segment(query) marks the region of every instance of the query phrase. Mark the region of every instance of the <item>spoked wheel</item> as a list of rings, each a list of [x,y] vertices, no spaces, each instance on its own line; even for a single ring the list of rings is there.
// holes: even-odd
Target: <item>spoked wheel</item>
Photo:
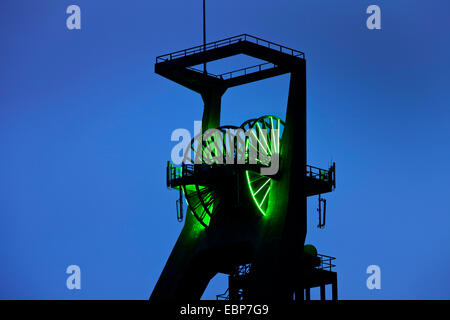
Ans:
[[[256,119],[250,119],[245,121],[240,127],[245,131],[247,131],[251,129],[253,125],[258,119],[254,118]]]
[[[249,124],[243,123],[249,127],[246,142],[246,154],[250,162],[250,157],[256,157],[255,162],[262,166],[269,166],[271,157],[273,153],[280,153],[280,142],[284,129],[284,121],[277,117],[273,116],[265,116],[255,120],[249,120]],[[260,213],[266,215],[271,188],[272,180],[271,176],[266,176],[252,170],[246,170],[246,178],[250,194]]]
[[[243,132],[239,132],[240,127],[227,125],[217,128],[215,132],[209,131],[199,134],[192,139],[189,146],[190,148],[185,152],[183,160],[184,163],[201,164],[225,164],[227,159],[227,155],[234,154],[234,161],[241,160],[241,157],[245,157],[244,153],[238,151],[243,151],[245,148],[245,136]]]
[[[231,135],[240,127],[230,126],[223,126],[218,128],[215,133],[207,132],[198,135],[191,140],[190,148],[186,152],[184,156],[183,162],[197,165],[198,170],[209,169],[212,165],[225,164],[228,156],[233,149],[235,160],[245,158],[245,152],[237,152],[244,149],[245,138],[243,135],[233,140]],[[221,195],[218,187],[213,185],[202,185],[193,184],[189,185],[183,185],[183,189],[188,206],[195,217],[204,227],[208,227],[211,219],[219,209],[221,205]],[[222,157],[222,161],[218,160]]]
[[[223,126],[218,129],[221,131],[223,139],[224,163],[244,164],[246,159],[245,150],[245,142],[246,138],[245,136],[245,132],[242,128],[233,126]]]
[[[183,185],[183,189],[188,206],[194,216],[204,227],[208,227],[210,222],[211,217],[214,215],[220,206],[220,198],[216,190],[208,186],[188,185]]]

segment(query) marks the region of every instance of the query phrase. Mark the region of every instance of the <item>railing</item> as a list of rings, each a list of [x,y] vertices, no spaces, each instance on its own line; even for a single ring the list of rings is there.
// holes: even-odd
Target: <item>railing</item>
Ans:
[[[168,161],[167,170],[167,186],[170,187],[172,181],[181,178],[188,176],[192,176],[194,173],[194,164],[184,164],[180,167],[174,167],[170,161]],[[309,165],[306,165],[306,176],[309,177],[326,182],[330,182],[334,184],[334,165],[328,170],[323,169]]]
[[[237,76],[243,76],[251,73],[258,72],[275,68],[278,66],[270,62],[266,62],[260,64],[235,70],[228,72],[220,74],[215,74],[207,72],[206,74],[209,76],[214,77],[218,79],[227,80]],[[204,71],[193,67],[188,67],[186,68],[196,72],[204,74]]]
[[[307,177],[315,178],[319,180],[328,181],[330,178],[330,171],[319,168],[313,166],[307,165],[306,168],[306,173]]]
[[[290,48],[253,36],[246,34],[242,34],[237,36],[236,36],[213,42],[204,45],[200,45],[186,49],[177,51],[167,54],[156,57],[156,63],[164,62],[179,58],[184,57],[205,51],[210,50],[229,45],[242,41],[247,41],[262,45],[275,50],[297,57],[304,59],[305,57],[303,52]]]
[[[250,73],[257,72],[270,69],[277,67],[276,65],[270,62],[266,62],[264,63],[244,68],[235,70],[221,74],[216,77],[218,77],[225,80],[233,78],[233,76],[242,76],[246,75]],[[269,68],[265,68],[266,66],[270,66]]]
[[[182,176],[182,168],[180,167],[174,167],[170,161],[168,161],[166,171],[166,181],[167,187],[171,187],[171,181],[177,179]]]
[[[172,181],[188,176],[192,176],[194,172],[194,165],[192,164],[182,164],[182,166],[180,167],[174,167],[170,161],[168,161],[167,168],[167,178],[166,176],[167,187],[171,187]]]
[[[187,67],[187,69],[203,74],[205,74],[204,71],[193,67]],[[222,79],[221,76],[222,75],[217,75],[212,73],[206,72],[206,75],[220,79]]]
[[[330,271],[332,271],[333,268],[337,266],[331,262],[337,258],[329,256],[320,254],[316,255],[320,258],[320,265],[316,267],[318,269]]]
[[[182,176],[184,177],[188,176],[192,176],[194,172],[194,164],[182,164]]]

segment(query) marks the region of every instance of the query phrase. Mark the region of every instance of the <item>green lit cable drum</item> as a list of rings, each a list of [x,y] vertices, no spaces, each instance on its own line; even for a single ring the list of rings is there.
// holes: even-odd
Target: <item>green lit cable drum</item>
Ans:
[[[221,200],[220,193],[216,187],[212,185],[201,185],[191,184],[182,186],[188,206],[194,216],[204,227],[208,227],[211,219],[219,209]],[[222,126],[218,128],[223,140],[219,143],[205,133],[202,133],[193,138],[190,144],[190,149],[186,151],[182,162],[200,165],[207,169],[211,165],[216,164],[217,157],[213,155],[218,152],[222,153],[223,159],[223,164],[225,163],[228,145],[224,137],[227,130],[235,130],[240,128],[233,126]],[[202,154],[201,161],[196,157]]]
[[[265,166],[270,166],[270,158],[273,152],[280,153],[280,142],[284,129],[284,121],[275,116],[263,116],[263,117],[246,121],[241,127],[248,132],[245,145],[247,158],[248,160],[251,154],[256,155],[256,163]],[[261,214],[265,216],[267,210],[271,188],[272,178],[269,176],[262,175],[258,172],[251,170],[246,170],[246,179],[250,194],[256,206]]]
[[[189,208],[194,216],[204,227],[208,227],[210,222],[211,217],[213,216],[220,204],[220,199],[214,189],[207,186],[191,185],[183,185],[183,191]]]

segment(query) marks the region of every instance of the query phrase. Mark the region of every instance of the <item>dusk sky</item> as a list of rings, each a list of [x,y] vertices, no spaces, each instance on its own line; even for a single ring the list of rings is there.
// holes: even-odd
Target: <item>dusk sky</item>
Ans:
[[[0,6],[0,213],[0,299],[148,299],[182,228],[176,217],[175,202],[179,194],[166,188],[166,165],[175,144],[169,139],[174,129],[185,128],[193,132],[194,121],[202,119],[203,103],[199,95],[154,73],[155,56],[202,44],[202,1],[2,0]],[[320,253],[336,257],[340,299],[450,299],[450,210],[448,205],[450,190],[450,72],[449,1],[324,0],[318,1],[267,0],[207,1],[207,41],[213,41],[246,33],[305,52],[307,67],[307,102],[308,164],[326,169],[335,160],[337,183],[335,192],[327,195],[327,224],[324,230],[317,229],[317,197],[308,200],[308,232],[306,243],[314,244]],[[223,97],[221,124],[239,125],[248,119],[270,114],[285,118],[289,76],[285,75],[228,90]],[[66,286],[66,267],[77,264],[81,270],[81,290],[69,290]],[[73,3],[81,7],[81,30],[68,30],[66,8]],[[368,30],[366,7],[374,4],[381,8],[381,30]],[[204,299],[213,299],[227,288],[226,277],[218,275],[211,283],[204,295]],[[381,271],[381,290],[368,290],[366,268],[377,264]],[[239,57],[223,63],[210,64],[211,72],[243,67],[254,60]],[[318,291],[313,291],[312,298],[318,298]]]

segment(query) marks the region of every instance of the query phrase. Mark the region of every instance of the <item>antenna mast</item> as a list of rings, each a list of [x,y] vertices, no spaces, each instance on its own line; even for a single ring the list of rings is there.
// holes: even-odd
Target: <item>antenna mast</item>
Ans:
[[[205,0],[203,0],[203,50],[206,51],[206,19],[205,4]],[[207,74],[206,64],[208,63],[204,62],[204,74]]]

